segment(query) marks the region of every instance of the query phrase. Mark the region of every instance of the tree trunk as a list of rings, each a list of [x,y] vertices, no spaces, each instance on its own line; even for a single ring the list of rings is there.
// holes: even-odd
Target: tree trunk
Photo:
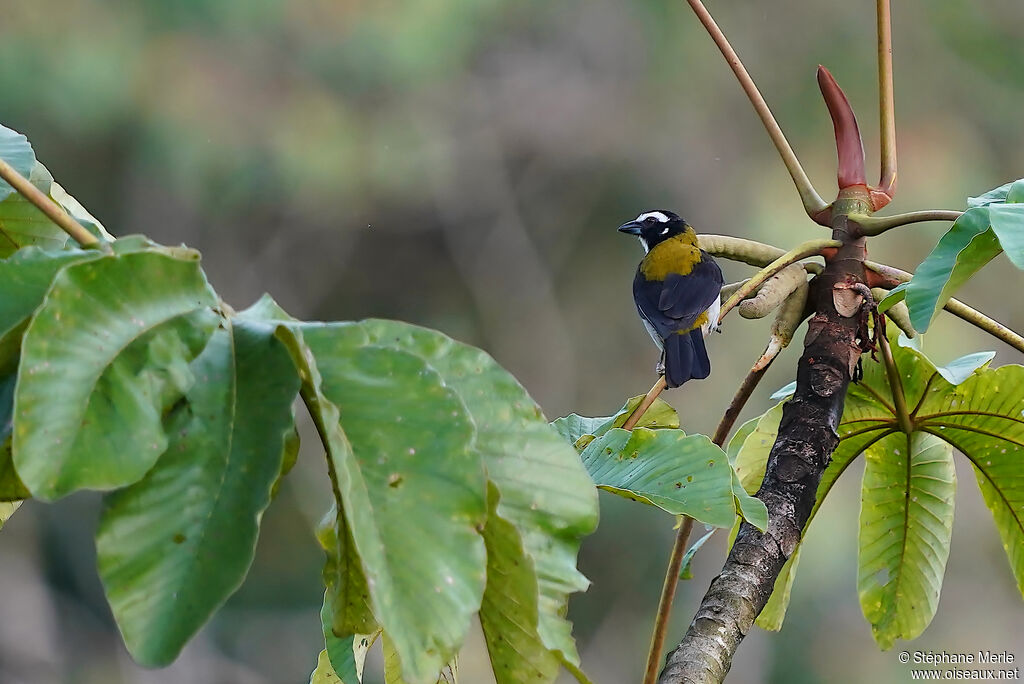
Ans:
[[[722,681],[730,669],[734,653],[769,598],[782,567],[797,546],[813,506],[818,485],[839,439],[837,431],[848,386],[861,353],[861,300],[855,289],[864,283],[865,238],[850,235],[846,215],[855,211],[867,213],[866,196],[842,194],[833,207],[833,237],[844,244],[828,259],[825,270],[812,281],[811,299],[815,313],[808,323],[803,352],[798,364],[796,393],[785,406],[777,439],[770,453],[762,486],[756,496],[767,505],[770,525],[764,534],[744,521],[720,575],[714,579],[682,641],[668,657],[658,684],[702,684]]]

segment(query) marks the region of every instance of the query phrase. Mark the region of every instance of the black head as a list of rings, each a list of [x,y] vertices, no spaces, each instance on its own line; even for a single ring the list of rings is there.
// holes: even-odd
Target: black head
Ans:
[[[659,243],[669,238],[686,233],[693,234],[692,228],[680,217],[676,213],[666,210],[653,210],[641,214],[634,220],[624,224],[617,229],[621,232],[638,236],[646,251],[648,251]]]

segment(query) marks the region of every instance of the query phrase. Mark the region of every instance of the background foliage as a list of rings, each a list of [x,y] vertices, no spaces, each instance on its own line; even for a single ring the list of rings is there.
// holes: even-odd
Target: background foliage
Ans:
[[[270,290],[286,309],[305,319],[399,318],[428,325],[487,349],[522,381],[549,415],[607,415],[651,383],[655,352],[633,312],[628,285],[638,254],[613,228],[646,207],[676,208],[700,230],[789,243],[813,236],[777,159],[724,66],[681,2],[456,2],[197,1],[188,3],[64,0],[44,5],[17,0],[5,6],[0,41],[0,120],[29,136],[39,157],[69,191],[117,235],[142,230],[160,242],[197,247],[216,290],[239,306]],[[306,531],[328,502],[319,461],[303,458],[264,523],[256,564],[241,591],[170,670],[147,672],[130,663],[117,638],[92,567],[90,541],[99,513],[96,495],[76,495],[51,508],[29,503],[2,532],[0,596],[17,620],[0,626],[0,680],[14,682],[303,682],[317,654],[321,550]],[[901,192],[892,212],[923,207],[962,208],[962,199],[1021,175],[1024,48],[1010,30],[1024,21],[1024,8],[1015,0],[939,3],[911,0],[894,7]],[[843,671],[852,681],[906,681],[906,668],[875,648],[854,591],[859,471],[844,479],[817,517],[805,546],[785,628],[779,635],[753,634],[733,666],[737,681],[814,682]],[[822,191],[834,167],[829,123],[816,91],[810,64],[829,65],[855,105],[874,102],[873,17],[870,4],[786,2],[761,9],[712,7],[747,62]],[[583,661],[599,682],[625,681],[639,669],[672,533],[662,514],[602,494],[602,527],[584,546],[581,567],[595,585],[572,606]],[[933,622],[914,649],[1012,648],[1024,622],[1003,550],[975,486],[959,491],[944,593]],[[687,432],[710,432],[733,388],[760,351],[751,321],[731,321],[713,343],[714,380],[670,395]],[[1002,289],[1017,273],[1001,256],[959,294],[1017,330],[1024,328],[1024,309]],[[997,350],[996,366],[1021,357],[940,314],[930,328],[924,347],[938,364],[979,348]],[[875,241],[878,258],[910,270],[922,260],[942,228],[937,224],[901,230]],[[769,407],[768,392],[792,379],[793,350],[778,361],[747,409],[751,416]],[[702,579],[718,568],[724,535],[715,535],[695,561],[693,572]],[[684,583],[676,610],[681,629],[705,586]],[[480,682],[481,635],[460,661],[460,676]],[[860,105],[867,150],[877,149],[872,111]],[[957,460],[959,482],[974,479]]]

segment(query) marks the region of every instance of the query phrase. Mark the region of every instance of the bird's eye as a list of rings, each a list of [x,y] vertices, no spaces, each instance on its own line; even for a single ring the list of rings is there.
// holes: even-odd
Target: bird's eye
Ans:
[[[644,223],[648,225],[652,225],[656,223],[657,219],[652,216],[648,216],[644,221]]]

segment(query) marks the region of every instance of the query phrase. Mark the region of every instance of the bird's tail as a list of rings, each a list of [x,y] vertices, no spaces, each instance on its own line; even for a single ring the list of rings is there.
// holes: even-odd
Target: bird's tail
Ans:
[[[711,372],[710,362],[706,349],[702,330],[698,328],[687,333],[669,335],[665,342],[665,377],[668,388],[678,387],[690,379],[705,379]]]

